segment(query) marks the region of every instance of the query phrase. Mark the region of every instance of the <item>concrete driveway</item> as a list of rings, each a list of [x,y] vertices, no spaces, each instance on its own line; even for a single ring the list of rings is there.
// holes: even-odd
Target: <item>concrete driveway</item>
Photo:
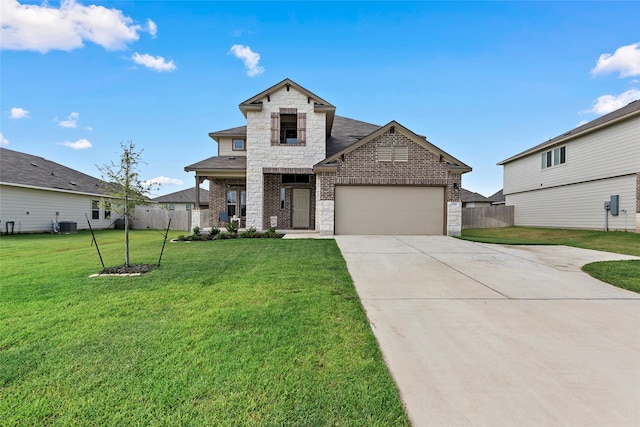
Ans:
[[[387,364],[396,382],[410,418],[415,426],[640,426],[640,295],[605,284],[580,271],[581,266],[592,261],[635,258],[627,256],[558,246],[510,246],[479,244],[442,236],[335,236]]]

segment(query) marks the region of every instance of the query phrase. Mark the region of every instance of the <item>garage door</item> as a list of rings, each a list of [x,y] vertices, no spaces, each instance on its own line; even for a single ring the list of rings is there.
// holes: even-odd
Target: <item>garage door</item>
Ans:
[[[445,207],[444,187],[388,186],[337,186],[335,197],[335,234],[369,234],[386,235],[390,234],[407,235],[413,234],[428,235],[444,235]]]

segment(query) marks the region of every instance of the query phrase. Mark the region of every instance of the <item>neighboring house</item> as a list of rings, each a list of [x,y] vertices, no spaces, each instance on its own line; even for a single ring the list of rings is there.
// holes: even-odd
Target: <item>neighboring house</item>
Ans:
[[[515,225],[591,229],[604,229],[606,220],[610,229],[640,231],[640,99],[626,106],[498,163],[504,166],[504,192],[506,204],[515,206]],[[617,215],[605,210],[604,203],[618,200]]]
[[[504,205],[505,203],[505,198],[503,193],[503,189],[501,189],[497,191],[497,192],[490,196],[488,198],[492,205]]]
[[[196,198],[196,191],[195,187],[153,198],[152,201],[156,205],[169,210],[184,211],[188,211],[193,209]],[[200,202],[198,208],[201,209],[209,209],[209,191],[204,189],[199,189],[199,198]]]
[[[212,225],[219,226],[224,215],[241,217],[241,225],[262,230],[268,228],[314,230],[324,235],[343,234],[461,234],[461,210],[460,191],[462,174],[472,169],[468,166],[395,121],[380,126],[335,115],[336,107],[288,78],[279,83],[241,103],[239,107],[246,119],[246,125],[210,133],[210,137],[218,143],[218,155],[184,168],[196,174],[196,189],[205,179],[210,182],[209,201]]]
[[[486,207],[492,205],[491,201],[486,197],[478,193],[467,190],[462,187],[460,194],[463,208],[482,207]]]
[[[75,223],[75,229],[88,229],[87,215],[94,229],[108,228],[116,218],[111,212],[108,202],[103,203],[105,196],[101,186],[101,180],[43,158],[0,147],[0,230],[6,233],[8,223],[13,222],[14,232],[43,232],[52,231],[53,223]]]

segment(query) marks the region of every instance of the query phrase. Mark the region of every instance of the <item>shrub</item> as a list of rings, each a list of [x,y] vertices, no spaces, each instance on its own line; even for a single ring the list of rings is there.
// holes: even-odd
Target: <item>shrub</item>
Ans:
[[[217,227],[213,226],[215,227],[211,227],[210,231],[209,229],[209,234],[212,238],[217,235],[220,231]]]
[[[238,226],[237,222],[233,221],[230,221],[225,227],[228,233],[236,235],[238,231]]]
[[[241,238],[257,238],[261,237],[260,233],[253,227],[250,227],[243,232],[238,236]]]
[[[275,227],[270,227],[267,231],[263,232],[261,237],[266,238],[281,238],[285,235],[277,232]]]

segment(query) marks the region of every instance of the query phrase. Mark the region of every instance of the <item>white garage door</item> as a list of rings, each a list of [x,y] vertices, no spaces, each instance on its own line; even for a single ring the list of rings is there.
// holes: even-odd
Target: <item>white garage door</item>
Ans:
[[[444,187],[388,186],[337,186],[335,197],[335,234],[363,234],[386,235],[392,234],[403,235],[444,235],[445,219],[445,204]]]

